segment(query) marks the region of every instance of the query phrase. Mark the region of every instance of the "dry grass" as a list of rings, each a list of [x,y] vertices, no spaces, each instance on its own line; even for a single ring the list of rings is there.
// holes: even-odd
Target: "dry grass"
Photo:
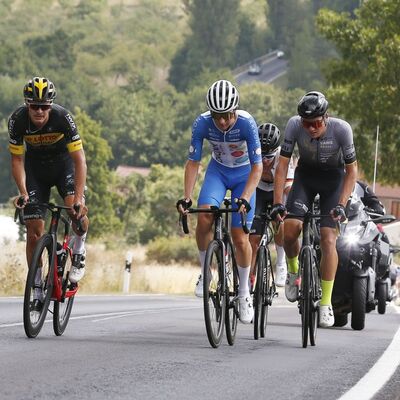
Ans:
[[[145,249],[142,245],[128,249],[133,253],[130,284],[130,292],[142,292],[184,294],[192,293],[200,267],[187,265],[163,265],[145,262]],[[80,285],[80,292],[88,294],[105,293],[122,293],[124,273],[126,248],[108,250],[104,244],[87,244],[87,264],[86,274]],[[11,245],[3,246],[5,250],[0,259],[0,295],[23,295],[27,271],[25,256],[25,243],[19,242]]]

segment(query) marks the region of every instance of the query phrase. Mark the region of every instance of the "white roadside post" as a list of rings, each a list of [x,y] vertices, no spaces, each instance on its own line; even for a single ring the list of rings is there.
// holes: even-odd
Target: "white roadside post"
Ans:
[[[131,267],[133,256],[132,252],[131,251],[127,251],[125,259],[125,265],[123,283],[123,294],[128,294],[129,292],[131,273]]]

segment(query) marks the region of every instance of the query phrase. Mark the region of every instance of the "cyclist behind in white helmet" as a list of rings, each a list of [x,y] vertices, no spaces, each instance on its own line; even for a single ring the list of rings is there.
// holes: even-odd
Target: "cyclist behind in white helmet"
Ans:
[[[259,215],[266,212],[268,206],[273,206],[274,176],[279,159],[280,149],[280,131],[277,126],[271,123],[264,123],[258,127],[259,138],[261,145],[263,170],[261,178],[256,190],[256,202],[255,215]],[[284,225],[281,224],[277,233],[275,234],[274,239],[277,256],[276,265],[275,284],[282,287],[285,286],[287,268],[284,249],[283,248],[283,231]],[[263,230],[263,224],[261,219],[254,219],[251,230],[250,241],[252,248],[252,269],[250,277],[251,287],[254,283],[255,273],[255,264],[256,254]],[[292,160],[290,158],[284,190],[284,196],[283,203],[285,204],[287,195],[291,187],[294,176],[294,168]]]
[[[232,200],[238,199],[238,206],[241,213],[245,213],[247,226],[251,227],[255,205],[255,190],[262,174],[261,151],[257,126],[252,116],[246,111],[238,110],[239,100],[239,93],[233,84],[226,80],[219,80],[212,84],[207,93],[206,102],[209,110],[197,117],[193,124],[191,141],[188,160],[185,167],[184,192],[184,198],[177,202],[177,208],[182,213],[192,205],[191,197],[195,184],[202,154],[203,140],[207,139],[211,146],[212,154],[198,200],[198,207],[205,208],[221,205],[228,189],[231,191]],[[232,238],[236,249],[239,277],[239,316],[242,323],[250,323],[254,313],[248,285],[252,252],[248,235],[243,232],[239,213],[232,213]],[[202,271],[195,289],[196,296],[202,297],[204,261],[207,247],[213,236],[212,226],[214,217],[210,214],[199,213],[196,231],[196,237]]]

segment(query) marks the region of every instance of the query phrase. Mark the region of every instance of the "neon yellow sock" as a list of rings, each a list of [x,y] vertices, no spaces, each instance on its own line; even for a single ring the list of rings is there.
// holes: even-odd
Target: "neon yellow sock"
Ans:
[[[329,281],[321,280],[322,296],[320,304],[323,305],[331,305],[331,298],[333,289],[334,281],[335,280]]]
[[[296,256],[292,258],[287,258],[288,272],[292,273],[296,273],[297,274],[299,266],[298,259],[298,257]]]

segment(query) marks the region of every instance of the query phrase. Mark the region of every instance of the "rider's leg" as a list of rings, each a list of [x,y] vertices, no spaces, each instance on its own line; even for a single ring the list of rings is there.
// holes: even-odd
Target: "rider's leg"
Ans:
[[[335,229],[328,227],[321,227],[321,260],[322,294],[321,305],[331,305],[331,299],[333,286],[337,268],[338,262],[338,257],[336,249],[336,233]]]
[[[28,266],[30,266],[34,250],[37,243],[40,238],[43,234],[44,230],[44,220],[40,219],[30,219],[25,221],[27,231],[26,254]]]
[[[298,257],[300,249],[299,235],[300,235],[302,227],[302,221],[295,219],[286,219],[284,223],[284,250],[286,254],[287,258],[288,270],[290,273],[297,274],[298,270]]]
[[[249,295],[249,287],[248,283],[250,271],[250,266],[252,253],[252,249],[249,240],[249,235],[244,232],[242,228],[232,227],[232,236],[233,242],[235,246],[239,277],[239,296],[243,296],[245,297]]]

